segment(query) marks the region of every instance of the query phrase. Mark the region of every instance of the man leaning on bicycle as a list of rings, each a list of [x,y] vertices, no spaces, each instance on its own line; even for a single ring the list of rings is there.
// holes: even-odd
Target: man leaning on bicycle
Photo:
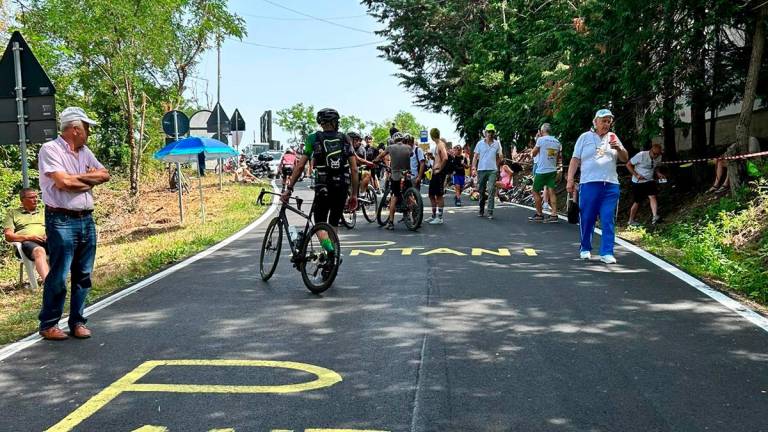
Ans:
[[[386,156],[390,155],[390,164],[391,174],[389,180],[389,184],[392,195],[395,199],[390,200],[389,209],[389,215],[385,229],[390,230],[394,230],[394,216],[397,204],[403,199],[403,189],[401,189],[401,183],[404,173],[410,173],[410,157],[412,152],[412,148],[404,142],[405,137],[398,132],[395,132],[392,137],[393,143],[377,156],[374,162],[378,162]],[[410,182],[407,178],[405,182]]]
[[[296,165],[287,188],[283,193],[281,199],[284,203],[288,201],[293,191],[293,186],[308,160],[312,160],[317,173],[314,190],[315,194],[312,211],[315,223],[326,222],[337,229],[346,203],[349,209],[356,209],[357,205],[358,184],[357,165],[350,138],[346,134],[339,132],[339,114],[335,109],[326,108],[318,111],[316,119],[322,130],[311,134],[306,138],[303,154]],[[352,187],[352,193],[348,195],[350,183]]]

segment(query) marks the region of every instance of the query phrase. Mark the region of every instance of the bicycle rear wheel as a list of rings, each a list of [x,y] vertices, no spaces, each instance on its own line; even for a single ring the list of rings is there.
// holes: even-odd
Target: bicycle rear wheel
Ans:
[[[300,250],[300,258],[302,262],[300,270],[304,284],[313,294],[319,294],[327,290],[336,278],[341,261],[341,251],[339,239],[333,227],[326,223],[320,222],[312,227],[304,240]],[[324,238],[330,240],[330,246],[323,247],[321,243]]]
[[[364,197],[364,199],[367,201],[361,205],[362,213],[364,217],[369,223],[373,223],[376,219],[377,201],[377,196],[374,188],[369,185]]]
[[[412,231],[416,230],[421,226],[423,215],[423,201],[419,192],[414,188],[408,188],[403,195],[405,209],[404,210],[404,220],[407,228]]]
[[[280,218],[276,217],[270,223],[264,235],[261,251],[260,260],[260,273],[262,280],[266,281],[270,279],[274,272],[278,263],[281,250],[282,238],[282,230],[279,222]]]
[[[379,225],[382,226],[386,225],[387,221],[389,217],[389,205],[390,191],[387,187],[384,191],[380,201],[379,202],[376,211],[376,218]]]

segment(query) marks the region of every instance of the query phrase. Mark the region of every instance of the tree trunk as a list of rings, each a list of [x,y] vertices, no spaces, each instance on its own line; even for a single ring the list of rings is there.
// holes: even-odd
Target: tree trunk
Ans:
[[[727,155],[743,154],[748,152],[748,144],[751,128],[751,118],[755,99],[758,80],[758,75],[762,60],[766,38],[765,27],[768,14],[768,5],[763,5],[760,10],[755,25],[755,30],[752,45],[752,51],[745,86],[740,115],[736,128],[736,142],[727,150]],[[739,169],[744,167],[743,161],[728,161],[728,177],[732,194],[736,193],[741,184],[742,176]]]
[[[126,90],[127,110],[126,114],[127,118],[127,139],[130,152],[129,174],[130,194],[133,198],[139,195],[139,182],[138,161],[140,157],[139,151],[134,132],[135,126],[135,108],[132,85],[126,78]]]
[[[691,132],[692,154],[694,158],[706,157],[707,140],[706,133],[706,112],[708,104],[708,96],[706,86],[706,25],[705,20],[706,11],[700,4],[694,11],[694,25],[692,42],[695,47],[692,60],[693,70],[688,83],[691,89],[690,97],[691,107]],[[698,164],[694,164],[694,177],[697,182],[703,182],[707,170],[705,166]]]
[[[712,79],[711,86],[713,94],[712,95],[710,107],[709,142],[709,147],[713,149],[716,145],[716,126],[717,112],[719,108],[718,97],[716,97],[720,83],[719,76],[721,52],[720,23],[714,25],[715,39],[712,66]]]

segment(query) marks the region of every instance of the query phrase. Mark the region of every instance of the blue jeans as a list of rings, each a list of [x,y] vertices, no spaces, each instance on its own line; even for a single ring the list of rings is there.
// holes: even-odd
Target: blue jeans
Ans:
[[[579,195],[581,251],[592,251],[592,238],[598,214],[600,218],[602,234],[601,236],[600,255],[614,255],[616,208],[620,192],[618,184],[603,182],[588,182],[580,185]]]
[[[497,173],[499,173],[495,170],[480,170],[477,172],[478,180],[478,190],[480,194],[479,202],[480,212],[483,213],[485,208],[485,196],[482,191],[486,189],[488,196],[488,210],[489,214],[493,214],[495,203],[495,193]]]
[[[92,285],[91,276],[95,257],[97,238],[94,221],[91,215],[78,218],[64,214],[46,211],[45,220],[50,269],[44,284],[42,306],[39,316],[41,331],[57,325],[63,313],[67,291],[66,286],[67,273],[71,270],[71,290],[69,324],[71,330],[76,324],[85,324],[87,321],[83,315],[87,296]]]

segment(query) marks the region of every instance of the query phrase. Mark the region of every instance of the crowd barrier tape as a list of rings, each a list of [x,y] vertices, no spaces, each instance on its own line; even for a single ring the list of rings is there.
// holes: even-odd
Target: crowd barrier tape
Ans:
[[[706,158],[687,159],[672,161],[664,161],[660,162],[660,165],[690,164],[693,163],[707,162],[721,160],[740,160],[768,156],[768,151],[763,151],[759,152],[730,156],[722,156]],[[512,159],[504,158],[504,161],[515,163],[520,163]],[[568,168],[568,164],[558,165],[558,168]],[[617,166],[622,166],[625,164],[620,162]],[[520,164],[524,166],[531,164]]]

